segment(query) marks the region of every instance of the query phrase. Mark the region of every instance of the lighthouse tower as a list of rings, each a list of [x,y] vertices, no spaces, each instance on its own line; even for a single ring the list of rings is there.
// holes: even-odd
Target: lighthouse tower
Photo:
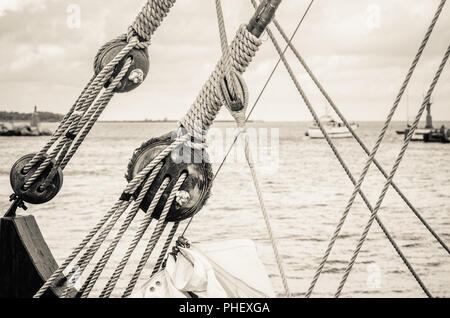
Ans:
[[[40,130],[40,121],[39,116],[37,110],[37,106],[34,106],[34,111],[32,115],[31,120],[30,126],[36,128],[39,132]]]

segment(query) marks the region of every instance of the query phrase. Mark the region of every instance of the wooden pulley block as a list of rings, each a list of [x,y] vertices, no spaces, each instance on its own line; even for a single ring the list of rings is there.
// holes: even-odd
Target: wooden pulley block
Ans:
[[[131,65],[127,72],[114,91],[118,93],[128,92],[136,88],[144,81],[148,74],[149,70],[149,57],[147,49],[140,49],[134,48],[119,62],[114,71],[112,78],[114,78],[121,70],[127,58],[131,57],[132,61]],[[104,47],[98,55],[94,65],[95,74],[98,74],[110,61],[114,59],[121,50],[128,44],[126,40],[121,41],[112,41]],[[111,80],[105,84],[105,88],[110,84]]]
[[[49,201],[57,195],[61,188],[63,183],[63,174],[60,168],[57,169],[53,176],[49,176],[54,165],[54,161],[51,161],[50,163],[42,173],[29,188],[25,190],[24,186],[28,179],[32,176],[39,166],[45,159],[45,156],[38,161],[26,174],[23,169],[31,160],[35,154],[28,154],[16,161],[10,171],[10,181],[13,191],[19,198],[28,203],[35,204],[41,204]],[[45,187],[43,185],[47,178],[51,178],[52,179],[47,181]]]
[[[153,182],[147,194],[144,198],[140,206],[141,210],[147,211],[154,197],[166,177],[170,178],[169,184],[157,205],[152,215],[154,218],[158,219],[170,194],[172,189],[181,175],[187,172],[187,177],[180,189],[167,215],[166,220],[170,222],[177,222],[188,218],[197,213],[204,205],[210,194],[210,185],[212,181],[212,169],[204,149],[193,149],[185,145],[176,149],[163,160],[163,166]],[[129,164],[126,177],[129,182],[162,151],[173,142],[170,133],[159,138],[150,139],[135,151]],[[140,187],[133,196],[137,197],[141,189]]]

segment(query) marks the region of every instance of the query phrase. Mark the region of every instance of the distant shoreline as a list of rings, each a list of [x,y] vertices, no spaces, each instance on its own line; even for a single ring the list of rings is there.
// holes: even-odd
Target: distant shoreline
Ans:
[[[0,111],[0,122],[20,122],[29,121],[32,119],[33,113],[25,113],[10,111]],[[51,113],[53,112],[38,111],[37,114],[41,122],[58,122],[62,120],[64,116],[63,114]]]

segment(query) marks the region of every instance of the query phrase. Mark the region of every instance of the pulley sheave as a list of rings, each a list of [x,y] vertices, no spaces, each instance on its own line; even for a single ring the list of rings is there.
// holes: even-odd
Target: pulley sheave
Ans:
[[[177,197],[170,209],[168,214],[166,220],[172,222],[178,222],[190,217],[199,211],[204,205],[210,194],[210,184],[212,181],[212,170],[205,149],[193,149],[185,144],[177,148],[169,155],[162,160],[163,166],[153,182],[147,194],[144,198],[140,206],[142,210],[147,211],[158,189],[166,177],[170,178],[169,184],[157,205],[153,213],[153,217],[158,219],[170,193],[173,187],[179,178],[183,173],[189,174],[178,192]],[[143,144],[135,151],[129,163],[126,177],[129,182],[162,151],[173,142],[170,133],[161,137],[151,139]],[[140,186],[135,193],[136,198],[141,189]]]
[[[44,161],[46,159],[46,155],[39,159],[27,173],[24,173],[24,168],[36,154],[28,154],[16,161],[10,171],[10,182],[13,190],[16,195],[25,202],[33,204],[41,204],[50,201],[58,193],[62,186],[63,182],[63,174],[61,168],[58,167],[55,171],[52,171],[55,163],[53,159],[40,175],[29,188],[25,189],[24,186],[27,181]]]

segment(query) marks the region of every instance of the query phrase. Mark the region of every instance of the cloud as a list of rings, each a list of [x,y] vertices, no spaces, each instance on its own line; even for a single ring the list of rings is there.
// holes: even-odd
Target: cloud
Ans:
[[[11,11],[18,11],[22,10],[26,7],[34,11],[39,10],[44,10],[45,8],[44,0],[2,0],[0,3],[0,17],[6,14]]]
[[[315,2],[293,42],[323,84],[342,109],[354,119],[383,119],[392,103],[438,5],[440,0],[348,0],[344,1],[322,0]],[[75,0],[80,9],[80,28],[68,27],[68,6],[75,2],[69,0],[0,0],[0,109],[29,111],[34,103],[49,111],[66,112],[92,74],[92,62],[98,48],[107,41],[126,31],[145,1],[133,1]],[[214,1],[194,0],[180,0],[175,5],[153,37],[150,49],[150,76],[136,91],[116,96],[101,118],[110,119],[170,118],[177,119],[183,115],[211,72],[221,53]],[[281,64],[254,114],[254,119],[275,120],[309,120],[310,116],[284,68]],[[447,5],[443,12],[408,89],[411,106],[420,104],[423,91],[427,88],[447,46],[450,35],[450,10]],[[245,76],[253,102],[278,58],[267,37]],[[240,24],[248,21],[254,11],[249,1],[230,0],[222,2],[227,32],[230,41]],[[292,32],[310,1],[284,0],[276,16],[289,36]],[[433,111],[437,117],[450,119],[450,111],[447,102],[450,98],[450,73],[446,69],[436,90]],[[292,54],[288,52],[287,57],[306,92],[314,105],[323,110],[324,102]],[[406,106],[403,102],[395,118],[403,120]],[[229,119],[228,113],[224,112],[219,116]],[[373,12],[378,12],[380,16],[373,18]],[[285,45],[278,34],[281,46]]]

